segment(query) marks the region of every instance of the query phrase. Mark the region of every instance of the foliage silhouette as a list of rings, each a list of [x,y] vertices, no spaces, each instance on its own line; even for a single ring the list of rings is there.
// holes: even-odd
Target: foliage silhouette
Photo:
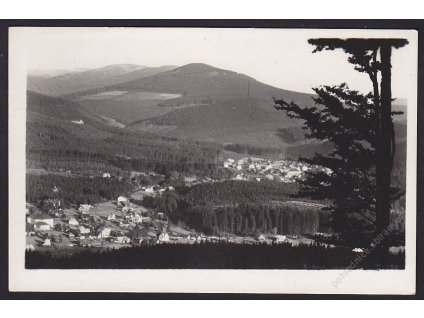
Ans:
[[[395,152],[395,134],[392,116],[398,114],[391,111],[391,67],[390,60],[392,47],[399,48],[407,44],[407,40],[396,39],[309,39],[309,43],[316,46],[315,51],[342,49],[349,56],[348,60],[357,72],[367,73],[372,83],[373,91],[365,95],[350,89],[346,83],[335,86],[324,86],[313,89],[318,96],[314,98],[316,106],[304,108],[294,103],[283,100],[275,100],[275,107],[286,112],[292,118],[303,119],[307,138],[330,141],[335,150],[326,156],[316,154],[312,159],[304,159],[309,163],[328,167],[330,171],[308,173],[306,179],[302,181],[299,196],[317,199],[329,199],[333,201],[328,209],[332,212],[332,228],[341,235],[347,245],[368,246],[374,236],[382,232],[390,225],[390,204],[403,195],[399,188],[391,185],[391,177]],[[384,243],[378,248],[387,255],[388,246]],[[381,76],[381,83],[377,82]]]

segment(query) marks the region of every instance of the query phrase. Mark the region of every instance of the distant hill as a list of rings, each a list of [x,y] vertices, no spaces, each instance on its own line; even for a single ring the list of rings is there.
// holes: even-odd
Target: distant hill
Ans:
[[[260,146],[275,147],[281,147],[285,145],[285,141],[277,135],[278,129],[282,127],[298,126],[299,123],[289,118],[282,112],[275,110],[272,105],[272,98],[267,98],[241,97],[215,101],[210,104],[180,108],[163,115],[151,119],[143,120],[130,124],[129,127],[142,131],[151,131],[168,136],[173,136],[179,138],[215,142],[223,144],[233,143]]]
[[[133,129],[152,132],[167,136],[222,143],[241,143],[281,147],[285,144],[276,134],[278,128],[298,125],[299,123],[289,119],[281,112],[276,111],[273,106],[273,98],[285,98],[306,106],[312,103],[312,95],[280,89],[257,81],[249,76],[199,63],[192,63],[172,70],[126,82],[109,86],[102,89],[82,92],[67,96],[93,112],[112,118],[129,126]]]
[[[180,94],[185,98],[190,99],[194,98],[201,99],[215,98],[216,99],[242,97],[284,97],[291,100],[295,100],[300,103],[305,102],[309,102],[307,94],[290,91],[277,88],[261,83],[246,75],[227,70],[221,69],[200,63],[192,63],[166,72],[109,87],[111,89],[134,91],[149,91]]]
[[[72,84],[74,92],[62,95],[61,103],[70,102],[66,107],[78,109],[79,114],[95,114],[97,120],[106,121],[106,125],[114,124],[118,127],[126,127],[124,131],[153,134],[166,137],[220,144],[225,146],[233,145],[237,148],[254,149],[274,148],[282,151],[285,156],[295,158],[302,156],[311,156],[315,152],[325,153],[331,150],[328,144],[304,140],[300,121],[289,119],[283,112],[275,110],[273,98],[282,98],[306,106],[313,105],[312,95],[277,88],[257,81],[246,75],[200,63],[192,63],[180,67],[168,66],[153,68],[130,65],[117,65],[99,69],[56,77],[48,79],[57,83],[70,81],[74,83],[80,78],[79,84]],[[67,118],[78,117],[74,114],[52,108],[51,112]],[[407,110],[398,99],[396,109]],[[397,119],[402,122],[402,116]]]
[[[63,69],[43,70],[38,69],[36,70],[29,70],[28,73],[28,77],[34,78],[38,78],[37,77],[46,79],[54,77],[72,73],[76,73],[88,71],[90,69],[84,68],[79,68],[75,69]]]
[[[27,89],[47,95],[58,96],[73,94],[77,92],[101,88],[119,83],[133,80],[148,76],[175,68],[174,66],[167,66],[150,68],[144,66],[129,64],[118,64],[95,69],[82,71],[71,71],[71,72],[52,77],[45,74],[29,74],[27,82]]]
[[[282,150],[288,157],[311,156],[315,152],[326,153],[332,150],[327,143],[317,143],[303,140],[300,121],[290,119],[282,112],[274,109],[273,98],[282,98],[306,106],[313,105],[312,95],[280,89],[257,81],[246,75],[200,63],[192,63],[167,71],[95,90],[87,91],[68,96],[92,112],[113,118],[134,130],[184,139],[214,142],[224,145],[232,144],[259,147],[274,147]],[[402,105],[403,100],[398,100],[395,109],[405,109]],[[397,119],[402,122],[402,115]]]

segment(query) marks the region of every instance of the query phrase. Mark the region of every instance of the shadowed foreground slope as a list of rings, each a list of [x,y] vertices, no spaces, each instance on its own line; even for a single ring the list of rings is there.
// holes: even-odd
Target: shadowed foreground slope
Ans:
[[[212,243],[188,245],[169,244],[119,249],[106,252],[99,252],[88,251],[66,256],[56,256],[48,253],[26,252],[26,269],[41,269],[45,268],[58,269],[339,269],[346,268],[354,261],[359,261],[360,254],[345,248],[327,248],[319,246],[303,246],[293,247],[289,244],[269,245],[242,245],[227,243],[216,244]],[[375,269],[379,268],[404,269],[405,254],[401,253],[396,255],[390,255],[387,265],[379,267],[371,254],[365,257],[356,268],[361,269]]]

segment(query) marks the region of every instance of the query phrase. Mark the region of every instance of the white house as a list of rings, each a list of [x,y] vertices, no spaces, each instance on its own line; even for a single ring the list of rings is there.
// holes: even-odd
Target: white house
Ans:
[[[228,158],[228,162],[233,163],[235,162],[235,160],[231,158]]]
[[[139,214],[135,213],[132,217],[132,222],[137,223],[142,223],[142,221],[143,221],[141,216]]]
[[[300,245],[300,240],[291,238],[289,238],[285,241],[290,244],[292,245],[290,246],[296,247]]]
[[[158,238],[158,242],[168,242],[170,241],[169,236],[167,233],[163,233],[159,234]]]
[[[239,163],[239,165],[237,165],[236,169],[240,171],[241,169],[242,171],[242,167]]]
[[[215,236],[209,236],[207,239],[207,241],[212,242],[217,242],[219,241],[219,237]]]
[[[273,180],[274,178],[275,177],[271,174],[267,174],[265,177],[269,180]]]
[[[244,178],[242,174],[238,174],[236,177],[237,180],[244,180]]]
[[[90,233],[90,229],[83,227],[85,226],[81,226],[80,225],[79,230],[81,234],[88,234]]]
[[[52,229],[54,225],[53,217],[50,216],[46,214],[38,213],[34,213],[27,218],[28,223],[34,223],[42,222],[48,224]]]
[[[224,168],[229,168],[230,167],[230,163],[228,162],[224,162]]]
[[[51,228],[50,224],[43,222],[35,222],[34,225],[34,229],[37,231],[47,231],[51,230]]]
[[[118,236],[117,238],[116,236],[115,242],[121,244],[128,244],[132,241],[131,240],[129,237],[125,236]]]
[[[128,199],[127,198],[123,196],[119,196],[117,200],[119,203],[124,203],[128,202]]]
[[[334,172],[332,170],[328,168],[325,168],[323,169],[324,171],[327,175],[330,175]]]
[[[241,165],[245,162],[241,159],[239,160],[238,161],[238,165]]]
[[[71,218],[70,220],[69,218],[68,224],[74,226],[78,226],[79,224],[79,223],[75,218]]]
[[[79,211],[85,213],[89,211],[93,206],[88,204],[81,204],[79,208]]]
[[[116,218],[115,214],[111,214],[113,215],[109,215],[107,218],[108,221],[116,220]]]
[[[283,242],[288,238],[284,235],[274,235],[267,237],[275,243],[281,243]]]
[[[153,187],[147,187],[145,190],[146,193],[154,193],[154,191]]]
[[[47,237],[42,245],[45,246],[51,246],[52,244],[51,245],[51,240],[48,238]]]
[[[98,234],[98,238],[106,238],[110,237],[111,231],[111,229],[109,228],[101,228],[100,230],[99,228]]]
[[[110,178],[111,177],[110,173],[103,173],[103,178]]]

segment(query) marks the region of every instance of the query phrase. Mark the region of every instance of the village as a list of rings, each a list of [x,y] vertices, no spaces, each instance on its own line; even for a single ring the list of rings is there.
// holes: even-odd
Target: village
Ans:
[[[193,229],[184,228],[171,223],[163,212],[147,208],[142,205],[143,198],[159,196],[168,191],[175,191],[174,187],[164,182],[165,176],[154,172],[133,172],[129,173],[131,178],[142,176],[150,180],[149,184],[137,186],[134,192],[128,197],[122,195],[111,201],[99,203],[94,205],[85,204],[64,208],[60,199],[51,198],[45,201],[43,210],[27,202],[26,215],[26,250],[71,251],[83,248],[102,249],[118,249],[124,247],[158,244],[192,244],[204,242],[225,242],[241,244],[253,244],[262,243],[269,244],[288,243],[296,246],[300,244],[313,244],[313,240],[305,237],[278,235],[270,235],[266,233],[259,233],[254,236],[246,237],[240,237],[227,232],[219,237],[198,233]],[[231,172],[232,179],[258,181],[266,180],[290,183],[295,182],[304,177],[305,172],[315,169],[322,169],[299,162],[285,160],[273,161],[269,159],[250,157],[245,157],[237,160],[230,158],[224,159],[223,167]],[[183,177],[184,185],[189,187],[202,183],[223,181],[194,175]],[[100,175],[105,179],[116,177],[109,172],[104,172]],[[58,189],[54,187],[51,192],[57,193]]]
[[[257,233],[251,236],[238,236],[232,233],[222,233],[218,236],[214,235],[206,235],[180,225],[172,224],[165,213],[142,205],[143,198],[160,196],[169,191],[175,191],[174,187],[163,182],[165,176],[152,172],[148,173],[132,172],[131,175],[140,175],[149,176],[155,181],[145,186],[138,186],[132,194],[128,196],[120,195],[115,200],[93,204],[82,204],[65,208],[61,200],[57,198],[50,198],[44,201],[43,210],[31,203],[27,203],[26,210],[26,250],[46,252],[71,254],[75,252],[88,249],[95,250],[106,250],[130,247],[163,244],[194,244],[207,243],[262,244],[289,244],[293,246],[316,244],[313,238],[300,235],[285,235],[265,233]],[[268,159],[248,157],[237,159],[227,158],[223,163],[224,168],[229,169],[236,180],[247,180],[259,182],[263,180],[290,183],[298,181],[305,176],[305,172],[316,170],[330,174],[331,170],[316,166],[308,165],[304,163],[286,160],[272,161]],[[223,180],[215,180],[208,177],[190,176],[184,176],[184,186],[190,187],[201,183],[218,182]],[[391,247],[391,253],[402,251],[403,247]],[[101,176],[106,179],[113,177],[110,173],[105,172]],[[311,204],[299,201],[289,201],[295,204]],[[55,186],[51,191],[56,194],[59,189]],[[355,248],[354,252],[362,252],[361,248]],[[330,248],[336,247],[331,244],[323,244]],[[325,232],[316,234],[326,236]]]
[[[257,180],[255,181],[268,180],[288,183],[292,183],[305,178],[305,173],[310,172],[322,171],[327,174],[331,174],[331,169],[310,165],[304,162],[287,160],[281,160],[273,161],[269,159],[250,157],[245,157],[237,160],[232,158],[228,158],[223,162],[223,167],[231,170],[236,174],[235,179],[240,180]]]
[[[94,205],[82,204],[78,207],[62,208],[60,199],[48,199],[49,211],[43,211],[31,204],[27,204],[26,213],[26,250],[31,251],[67,252],[71,253],[77,250],[85,248],[100,249],[116,249],[135,246],[163,244],[192,244],[208,242],[214,243],[223,242],[242,244],[256,244],[260,243],[269,244],[289,243],[295,246],[302,244],[312,244],[313,240],[301,237],[291,237],[283,235],[267,235],[259,233],[253,237],[241,237],[227,233],[220,236],[207,235],[179,226],[172,224],[164,213],[148,209],[133,202],[138,200],[144,195],[159,195],[160,191],[151,193],[149,186],[136,192],[129,197],[120,196],[114,201],[105,202]]]
[[[180,225],[172,224],[165,213],[151,208],[147,208],[142,205],[143,198],[161,196],[166,192],[175,191],[175,188],[165,181],[165,176],[154,172],[139,172],[133,171],[128,174],[130,178],[144,177],[149,179],[149,183],[144,185],[139,184],[129,196],[122,195],[113,200],[92,205],[82,204],[65,208],[60,199],[52,198],[45,200],[44,205],[48,207],[41,209],[31,203],[27,203],[26,214],[26,251],[44,251],[70,254],[83,249],[104,250],[138,246],[162,244],[196,244],[208,242],[213,243],[258,244],[289,244],[293,246],[304,245],[310,245],[316,243],[314,239],[300,235],[284,235],[265,233],[257,233],[251,236],[238,236],[232,233],[222,233],[218,236],[214,235],[206,235]],[[240,157],[236,159],[229,157],[222,160],[222,166],[230,171],[231,179],[260,182],[265,181],[292,183],[302,180],[307,172],[321,171],[327,174],[332,174],[330,169],[309,165],[303,162],[287,160],[275,160],[253,157]],[[203,176],[187,175],[180,178],[185,186],[189,187],[204,183],[224,181]],[[99,175],[105,179],[118,177],[109,172],[105,172]],[[289,201],[295,204],[312,204],[299,201]],[[52,192],[57,194],[58,188],[54,186]],[[329,247],[335,247],[330,244],[323,244]]]

